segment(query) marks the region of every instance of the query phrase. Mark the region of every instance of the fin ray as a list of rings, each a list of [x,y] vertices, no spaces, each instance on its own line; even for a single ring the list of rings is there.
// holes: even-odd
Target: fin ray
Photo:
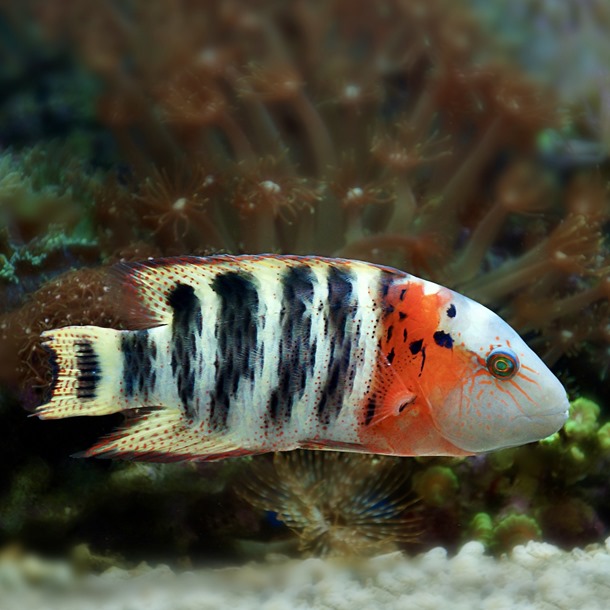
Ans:
[[[374,414],[364,416],[369,418],[366,426],[374,426],[379,424],[391,417],[395,417],[401,414],[406,407],[417,399],[418,395],[422,393],[419,383],[411,378],[408,386],[405,379],[398,372],[395,365],[391,363],[381,349],[378,349],[377,362],[377,369],[378,387],[373,398],[375,405]]]
[[[204,436],[200,428],[187,419],[178,409],[160,408],[133,418],[123,427],[102,439],[91,448],[77,455],[77,457],[99,457],[117,459],[132,459],[140,461],[209,461],[226,457],[252,454],[253,452],[238,446],[228,433],[213,434]]]
[[[122,410],[123,406],[115,397],[112,377],[109,373],[116,365],[116,360],[120,355],[119,331],[93,326],[71,326],[42,333],[43,346],[50,351],[54,376],[51,400],[37,409],[34,414],[43,419],[55,419],[81,415],[101,415],[114,413]]]

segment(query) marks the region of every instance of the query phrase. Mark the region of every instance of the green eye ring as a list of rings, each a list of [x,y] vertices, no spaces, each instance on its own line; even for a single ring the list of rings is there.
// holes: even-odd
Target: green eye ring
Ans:
[[[515,376],[520,367],[519,360],[516,354],[507,348],[495,349],[487,356],[486,363],[487,368],[493,376],[501,380],[508,380]]]

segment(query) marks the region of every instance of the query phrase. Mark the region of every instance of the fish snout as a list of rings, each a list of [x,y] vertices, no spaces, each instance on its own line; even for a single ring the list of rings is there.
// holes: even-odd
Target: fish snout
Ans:
[[[569,415],[570,405],[568,397],[562,385],[560,392],[555,392],[544,401],[544,407],[537,412],[532,418],[541,431],[540,433],[542,437],[550,436],[561,429],[567,420]]]

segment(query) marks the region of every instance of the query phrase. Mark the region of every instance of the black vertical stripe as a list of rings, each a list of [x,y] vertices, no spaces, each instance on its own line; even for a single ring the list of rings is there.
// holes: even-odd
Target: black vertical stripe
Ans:
[[[348,318],[351,314],[349,306],[353,290],[352,277],[351,273],[338,267],[330,266],[328,276],[328,290],[329,312],[329,318],[331,330],[339,343],[342,343],[345,337]]]
[[[75,343],[76,356],[78,372],[77,381],[77,398],[83,400],[90,399],[94,399],[96,395],[97,385],[100,381],[101,375],[99,360],[92,344],[89,340],[81,339]]]
[[[289,268],[281,278],[282,288],[282,307],[280,317],[281,336],[278,363],[278,385],[272,394],[269,404],[269,418],[273,422],[289,421],[294,406],[303,395],[307,383],[308,375],[313,369],[315,361],[315,346],[311,342],[311,308],[313,301],[315,276],[309,267],[303,265]]]
[[[180,400],[188,417],[194,417],[196,408],[195,401],[195,374],[198,357],[197,350],[197,339],[201,336],[202,326],[202,314],[201,303],[196,295],[193,287],[187,284],[177,284],[168,297],[168,302],[173,310],[171,333],[171,367]]]
[[[378,289],[382,299],[386,299],[389,293],[390,289],[396,280],[396,273],[388,270],[382,269],[381,274],[379,278],[379,285]],[[404,296],[404,290],[399,298],[402,300]]]
[[[221,300],[215,328],[215,334],[218,344],[218,356],[216,360],[216,379],[210,406],[210,423],[213,429],[220,430],[226,426],[232,401],[238,389],[239,383],[242,378],[251,382],[254,378],[254,357],[256,352],[258,336],[257,324],[259,312],[259,297],[252,274],[239,271],[232,271],[216,276],[211,286]]]
[[[376,402],[374,398],[370,398],[367,404],[365,411],[365,425],[370,425],[372,421],[375,416],[376,410]]]
[[[329,369],[319,402],[317,406],[317,416],[319,421],[325,424],[329,424],[337,418],[342,407],[345,392],[349,389],[347,383],[354,378],[348,373],[353,365],[351,361],[351,350],[353,342],[357,341],[357,337],[351,337],[350,330],[355,310],[353,302],[353,276],[347,269],[335,266],[329,267],[327,284],[328,294],[328,318],[326,326],[330,337],[330,356]]]
[[[152,371],[154,370],[154,360],[156,356],[156,345],[151,341],[147,329],[138,331],[126,331],[121,334],[120,346],[123,358],[123,387],[126,399],[130,399],[137,395],[142,398],[155,389],[150,385]]]

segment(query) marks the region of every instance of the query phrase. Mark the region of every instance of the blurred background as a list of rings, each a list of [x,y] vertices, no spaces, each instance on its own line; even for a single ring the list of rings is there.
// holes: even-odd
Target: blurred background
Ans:
[[[175,570],[203,564],[234,564],[271,555],[372,555],[397,548],[413,554],[440,544],[450,552],[473,538],[497,555],[530,538],[569,548],[603,540],[610,525],[609,463],[610,449],[610,283],[609,279],[610,5],[604,0],[324,0],[114,0],[2,0],[0,12],[0,561],[19,563],[31,552],[61,559],[84,573],[134,569],[141,562],[167,561]],[[50,377],[40,332],[74,323],[124,328],[126,315],[108,295],[106,270],[116,261],[215,252],[238,253],[273,252],[351,257],[391,265],[456,289],[494,309],[516,328],[562,379],[574,404],[565,430],[534,445],[467,459],[401,459],[299,452],[206,464],[141,464],[69,458],[120,423],[120,416],[44,422],[26,416],[48,393]]]

